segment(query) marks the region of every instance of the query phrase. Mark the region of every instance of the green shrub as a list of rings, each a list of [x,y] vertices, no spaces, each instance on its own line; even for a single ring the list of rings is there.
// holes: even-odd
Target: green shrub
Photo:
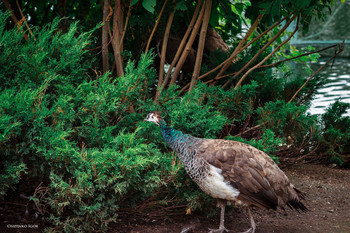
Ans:
[[[321,122],[323,131],[322,136],[320,140],[321,144],[320,146],[322,154],[329,158],[330,162],[342,165],[346,162],[350,161],[349,155],[350,151],[350,116],[343,116],[347,111],[350,107],[350,103],[344,103],[339,100],[332,104],[322,116]],[[347,155],[347,157],[343,156]]]
[[[307,113],[307,107],[303,105],[299,106],[292,102],[287,104],[284,100],[277,100],[266,103],[264,107],[259,107],[256,111],[259,116],[261,120],[257,121],[265,128],[271,129],[275,133],[277,137],[284,139],[284,143],[289,138],[295,142],[296,146],[303,141],[304,137],[309,135],[312,128],[316,127],[317,117]]]
[[[164,116],[174,128],[184,131],[186,133],[199,137],[214,138],[220,131],[228,119],[221,112],[217,110],[215,104],[206,101],[205,94],[208,88],[204,84],[199,84],[195,89],[181,97],[178,92],[175,91],[176,86],[168,90],[163,95],[161,102],[166,110]],[[168,96],[178,96],[174,98]],[[169,92],[174,92],[170,94]]]
[[[4,31],[4,25],[8,16],[1,15],[0,62],[4,68],[0,72],[1,85],[0,102],[0,122],[1,180],[0,197],[4,198],[10,188],[16,187],[24,176],[33,177],[47,188],[40,199],[36,193],[31,199],[39,206],[45,206],[46,211],[40,212],[49,216],[50,226],[47,231],[83,232],[92,231],[106,231],[108,223],[116,220],[119,207],[133,209],[152,195],[164,185],[171,173],[177,171],[179,165],[171,166],[171,155],[162,153],[153,143],[146,142],[141,135],[142,128],[137,128],[136,124],[143,116],[138,113],[131,114],[126,110],[134,102],[149,94],[149,89],[144,81],[149,80],[149,86],[154,85],[155,73],[151,66],[153,57],[149,54],[143,54],[136,68],[134,62],[128,63],[124,76],[114,80],[109,73],[94,79],[89,78],[87,69],[91,64],[85,59],[89,37],[92,32],[75,35],[77,25],[73,23],[67,33],[57,31],[58,20],[40,30],[36,30],[36,40],[23,41],[21,33],[16,29]],[[137,109],[141,105],[134,104]]]
[[[62,230],[70,232],[81,232],[107,230],[108,223],[116,220],[119,206],[130,208],[144,200],[162,185],[162,170],[158,169],[160,163],[165,162],[160,151],[151,144],[144,144],[142,139],[137,137],[137,132],[132,134],[128,133],[127,134],[121,133],[102,148],[82,148],[71,151],[70,156],[75,158],[75,164],[74,169],[69,173],[51,169],[50,177],[50,196],[46,199],[50,205],[52,213],[50,219],[55,226],[54,230]],[[57,162],[65,165],[64,160]]]

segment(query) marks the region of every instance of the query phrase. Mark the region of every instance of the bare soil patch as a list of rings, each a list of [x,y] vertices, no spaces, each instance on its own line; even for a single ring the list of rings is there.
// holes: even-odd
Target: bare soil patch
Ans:
[[[284,169],[287,175],[295,186],[306,194],[306,204],[310,211],[306,213],[300,213],[290,210],[282,211],[262,210],[257,208],[253,209],[253,213],[257,226],[256,233],[274,232],[291,233],[306,233],[310,232],[335,233],[350,233],[350,170],[337,169],[321,165],[309,164],[299,164]],[[188,215],[169,217],[167,216],[162,219],[151,219],[121,218],[117,223],[112,225],[109,232],[112,233],[142,233],[189,232],[208,232],[208,228],[218,228],[219,222],[219,210],[217,210],[217,214],[211,218],[203,217],[203,213],[195,213]],[[233,209],[225,213],[225,226],[232,232],[241,232],[249,229],[249,222],[245,210]]]

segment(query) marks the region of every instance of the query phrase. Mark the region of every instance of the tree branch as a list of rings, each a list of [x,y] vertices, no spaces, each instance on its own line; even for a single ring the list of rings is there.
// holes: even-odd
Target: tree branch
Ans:
[[[14,23],[19,25],[20,28],[20,22],[23,22],[21,21],[26,19],[24,18],[20,21],[18,21],[18,20],[13,12],[13,11],[10,4],[9,4],[8,0],[3,0],[3,2],[8,11],[11,13],[11,17]],[[23,32],[23,36],[26,41],[29,41],[28,35],[24,33]]]
[[[16,3],[20,13],[22,17],[23,20],[24,18],[25,24],[28,30],[31,35],[31,37],[32,35],[35,41],[36,39],[33,33],[28,24],[26,17],[24,16],[20,6],[18,2],[18,0],[16,0]]]
[[[335,51],[334,55],[323,65],[307,79],[303,85],[299,88],[293,96],[288,102],[289,103],[294,100],[294,99],[297,95],[305,86],[313,77],[317,74],[331,61],[344,50],[344,44],[345,40],[343,40],[343,43],[339,45],[338,46],[339,50],[337,51]]]
[[[244,67],[240,69],[234,77],[236,77],[239,75],[251,65],[266,49],[267,48],[282,34],[291,23],[297,16],[296,15],[289,19],[281,30],[266,44],[261,48],[258,52]],[[232,79],[230,79],[221,87],[224,88],[229,85],[232,81]]]
[[[296,59],[300,57],[307,56],[312,54],[322,52],[322,51],[338,46],[336,45],[331,45],[333,46],[329,46],[325,48],[315,51],[310,52],[303,54],[293,57],[279,61],[272,64],[263,65],[258,68],[264,68],[275,67],[284,62]]]
[[[158,88],[156,92],[155,101],[159,98],[164,75],[164,68],[166,55],[167,47],[168,40],[172,23],[174,16],[176,8],[176,4],[173,9],[169,15],[168,20],[165,31],[163,39],[161,54],[160,64],[159,73],[158,84]]]
[[[265,62],[274,54],[285,44],[291,39],[298,29],[299,27],[299,19],[300,17],[298,16],[297,22],[296,26],[294,30],[289,37],[275,48],[272,52],[256,65],[248,70],[241,78],[236,85],[235,88],[236,89],[240,86],[243,81],[251,72],[259,67]],[[270,43],[271,44],[273,40],[278,38],[276,36],[280,34],[277,34],[268,44]],[[281,31],[286,29],[287,23],[286,25]],[[247,63],[247,64],[251,63],[251,61]],[[254,57],[257,58],[256,54]],[[292,18],[297,17],[295,16],[291,18],[294,19]],[[260,51],[259,51],[257,55],[258,55]],[[288,26],[290,24],[289,22]],[[266,46],[265,44],[264,48]],[[238,74],[234,75],[237,76],[237,75]]]
[[[160,21],[160,19],[162,15],[163,12],[168,0],[165,0],[165,1],[159,14],[158,18],[154,27],[149,38],[146,46],[146,50],[145,51],[147,52],[149,48],[150,43],[152,39],[156,29]]]
[[[168,82],[173,68],[177,62],[186,43],[186,41],[188,37],[189,36],[197,17],[198,12],[202,2],[202,0],[199,0],[195,9],[193,16],[182,40],[179,46],[175,56],[169,68],[165,78],[161,87],[163,89],[164,89]]]
[[[209,22],[212,5],[212,0],[208,0],[206,3],[205,7],[205,11],[202,25],[198,44],[198,48],[197,51],[195,64],[189,91],[191,91],[198,79],[201,67],[204,49],[207,31],[208,26]]]
[[[258,25],[263,16],[264,15],[259,15],[249,30],[245,36],[240,42],[231,55],[228,60],[222,67],[218,74],[215,76],[217,77],[221,76],[227,69],[230,65],[230,64],[237,56],[241,51],[241,49],[255,29]]]
[[[103,71],[104,73],[108,71],[109,70],[108,51],[108,32],[109,20],[108,16],[109,10],[109,0],[105,0],[103,6],[103,20],[104,24],[102,28],[102,55]]]
[[[182,67],[192,47],[192,45],[195,39],[200,26],[203,20],[203,17],[206,3],[204,3],[202,7],[201,11],[198,17],[196,24],[195,24],[190,37],[180,58],[178,64],[177,64],[171,79],[170,84],[171,85],[175,83]]]
[[[277,22],[270,27],[258,36],[249,42],[241,49],[237,55],[241,52],[245,50],[246,48],[259,39],[270,31],[275,27],[285,20],[286,18],[290,16],[293,12],[286,16],[278,22]],[[210,71],[200,76],[199,79],[201,79],[211,74],[220,68],[224,65],[231,62],[233,63],[234,60],[231,61],[229,56],[229,58],[227,59],[222,63],[221,64]],[[217,75],[214,79],[215,79],[219,80],[221,77],[225,77],[230,75],[220,76]]]
[[[132,0],[130,0],[128,11],[126,18],[125,25],[124,23],[124,27],[120,41],[119,47],[121,51],[123,49],[121,49],[123,42],[123,41],[126,31],[128,23],[131,13],[131,8]]]

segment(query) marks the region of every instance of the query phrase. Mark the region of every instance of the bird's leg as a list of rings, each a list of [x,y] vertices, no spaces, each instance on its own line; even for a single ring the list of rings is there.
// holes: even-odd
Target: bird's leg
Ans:
[[[225,231],[228,232],[228,231],[224,226],[224,218],[226,202],[227,201],[221,200],[218,199],[217,206],[221,208],[220,223],[219,229],[208,229],[210,230],[209,233],[221,233]]]
[[[250,223],[250,228],[246,231],[241,233],[255,233],[256,226],[255,222],[251,213],[251,211],[249,207],[247,207],[247,211],[249,215]]]

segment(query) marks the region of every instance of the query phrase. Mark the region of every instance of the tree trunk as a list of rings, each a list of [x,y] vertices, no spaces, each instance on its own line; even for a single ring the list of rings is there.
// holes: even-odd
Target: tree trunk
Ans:
[[[111,40],[112,40],[112,46],[113,48],[117,75],[118,77],[123,75],[123,71],[122,58],[120,52],[121,52],[120,47],[120,36],[121,38],[120,29],[120,25],[122,29],[123,27],[120,22],[122,17],[123,17],[121,13],[122,12],[121,7],[121,2],[120,0],[116,0],[115,3],[114,9],[113,24],[113,32]]]
[[[107,18],[109,11],[109,0],[105,0],[104,2],[103,9],[103,20],[104,24],[102,28],[102,59],[103,71],[104,73],[108,71],[109,70],[108,53],[108,24],[110,23],[109,20],[107,22]]]
[[[168,21],[166,27],[163,40],[161,51],[161,56],[159,72],[158,84],[158,88],[156,92],[155,100],[157,100],[159,98],[164,75],[164,68],[166,55],[167,47],[168,40],[172,23],[174,17],[175,11],[176,8],[174,6],[174,8],[170,14],[169,15]]]

